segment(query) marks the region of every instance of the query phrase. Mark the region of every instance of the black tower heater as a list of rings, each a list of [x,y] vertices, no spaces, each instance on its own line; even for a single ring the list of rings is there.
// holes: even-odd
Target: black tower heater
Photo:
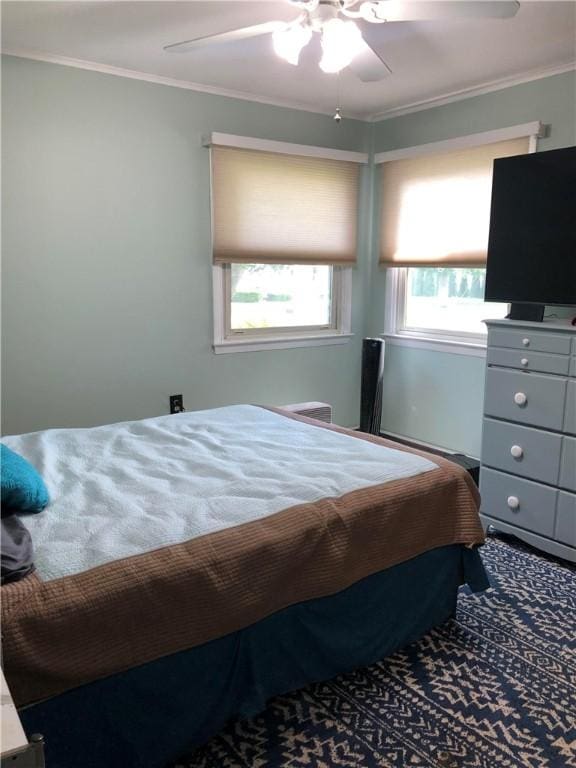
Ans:
[[[375,338],[366,338],[363,341],[362,362],[360,431],[376,435],[380,434],[382,409],[383,381],[384,354],[385,344],[383,339]]]

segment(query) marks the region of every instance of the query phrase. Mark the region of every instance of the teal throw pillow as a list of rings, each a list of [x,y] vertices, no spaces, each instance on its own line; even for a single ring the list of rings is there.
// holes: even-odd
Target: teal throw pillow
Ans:
[[[0,467],[2,514],[3,516],[13,511],[39,512],[49,504],[49,494],[43,479],[34,467],[24,458],[1,443]]]

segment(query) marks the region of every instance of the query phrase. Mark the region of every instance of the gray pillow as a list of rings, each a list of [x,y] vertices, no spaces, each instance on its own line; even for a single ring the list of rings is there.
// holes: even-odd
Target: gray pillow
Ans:
[[[17,581],[23,578],[34,570],[32,540],[28,530],[16,515],[1,518],[1,584]]]

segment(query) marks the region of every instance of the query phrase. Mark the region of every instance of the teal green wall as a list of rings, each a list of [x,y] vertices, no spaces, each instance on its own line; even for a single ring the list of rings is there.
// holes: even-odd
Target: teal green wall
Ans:
[[[355,150],[363,149],[368,139],[368,125],[350,119],[337,126],[331,117],[226,98],[22,59],[3,58],[3,228],[3,346],[2,415],[5,434],[57,426],[80,426],[166,414],[169,394],[182,392],[189,410],[237,402],[277,404],[315,399],[333,403],[337,421],[351,426],[358,422],[360,357],[365,305],[361,275],[367,247],[360,238],[360,266],[355,270],[353,302],[353,340],[345,345],[221,355],[212,353],[212,313],[208,151],[201,146],[201,135],[214,131]],[[361,217],[360,231],[363,238],[368,228]]]
[[[385,374],[382,429],[478,456],[480,452],[484,373],[484,359],[390,345],[387,350]],[[539,141],[540,151],[576,144],[576,73],[570,72],[442,106],[375,123],[373,141],[376,152],[417,145],[538,120],[549,126],[549,136]],[[368,333],[373,336],[383,331],[385,273],[376,266],[377,258],[374,246],[371,261],[371,291],[366,327]]]
[[[57,426],[82,426],[167,413],[169,393],[183,392],[186,407],[196,409],[236,402],[284,403],[318,398],[333,403],[337,422],[351,426],[358,422],[361,338],[383,331],[384,273],[376,266],[375,176],[364,170],[360,204],[359,263],[353,274],[353,339],[347,345],[221,355],[213,355],[208,153],[201,145],[201,135],[215,131],[346,149],[382,151],[535,120],[550,124],[550,136],[540,142],[541,149],[570,145],[575,141],[576,86],[574,72],[370,125],[349,119],[336,126],[331,117],[216,96],[23,59],[3,57],[2,145],[3,157],[2,415],[5,434]],[[483,359],[391,346],[387,349],[383,427],[387,430],[473,454],[479,453],[484,365]]]
[[[374,145],[377,152],[442,140],[513,125],[540,120],[550,126],[550,136],[539,141],[539,148],[543,150],[573,145],[576,135],[576,72],[571,72],[541,79],[433,108],[374,123],[375,132]]]

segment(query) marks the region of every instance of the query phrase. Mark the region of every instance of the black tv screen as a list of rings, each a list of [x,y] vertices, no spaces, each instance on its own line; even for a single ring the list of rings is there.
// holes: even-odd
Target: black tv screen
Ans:
[[[576,305],[576,147],[568,148],[498,159],[494,163],[485,295],[487,301],[567,305]]]

